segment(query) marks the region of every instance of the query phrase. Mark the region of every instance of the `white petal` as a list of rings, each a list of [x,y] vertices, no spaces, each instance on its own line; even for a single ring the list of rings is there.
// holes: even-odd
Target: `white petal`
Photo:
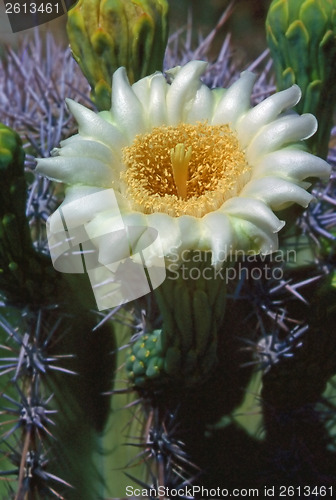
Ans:
[[[141,79],[134,83],[131,87],[134,93],[138,99],[140,103],[148,103],[149,99],[150,87],[150,81],[151,77],[146,77]]]
[[[136,134],[144,133],[147,128],[144,119],[144,108],[138,99],[129,83],[125,68],[121,67],[116,70],[113,76],[112,87],[112,103],[111,112],[116,122],[125,132],[129,140],[132,141]],[[146,107],[147,103],[143,103],[144,107]]]
[[[253,169],[253,179],[275,174],[284,178],[300,181],[310,177],[318,177],[324,179],[328,179],[331,169],[328,163],[322,159],[304,151],[296,150],[293,149],[289,148],[276,151],[265,156],[261,160]]]
[[[238,138],[242,147],[244,147],[249,143],[260,127],[264,126],[274,120],[282,112],[289,109],[297,104],[301,96],[301,89],[296,85],[294,85],[290,88],[282,91],[270,96],[266,99],[250,110],[241,119],[237,125],[237,130]]]
[[[66,99],[66,102],[70,110],[77,122],[79,127],[79,134],[87,138],[93,139],[106,145],[111,148],[118,150],[123,146],[125,146],[127,142],[125,135],[116,127],[109,123],[97,114],[78,103],[70,99]],[[72,136],[64,142],[61,145],[71,142]]]
[[[65,158],[60,156],[52,158],[38,159],[36,169],[37,173],[44,175],[50,179],[58,182],[62,182],[68,184],[82,184],[100,187],[112,187],[114,181],[119,181],[119,174],[118,174],[105,164],[98,160],[94,160],[90,158],[80,157]]]
[[[278,250],[278,234],[265,230],[257,224],[254,224],[246,220],[240,218],[230,217],[233,226],[238,239],[236,247],[238,251],[242,250],[248,253],[254,252],[264,254],[269,254]]]
[[[260,158],[266,154],[271,152],[284,146],[308,138],[316,132],[317,128],[317,119],[311,114],[304,114],[301,116],[294,114],[290,114],[279,119],[261,128],[248,147],[246,153],[247,161],[253,165],[257,163]]]
[[[148,113],[150,122],[153,127],[156,127],[161,125],[167,123],[167,115],[166,94],[168,89],[168,85],[166,80],[163,75],[158,73],[159,74],[154,75],[151,81],[150,93],[149,102],[149,108]]]
[[[57,150],[57,155],[64,157],[76,157],[81,156],[88,158],[96,159],[102,162],[111,167],[114,167],[115,165],[119,165],[120,159],[120,154],[116,154],[116,152],[105,145],[96,141],[88,140],[82,138],[78,135],[78,140],[72,142],[65,145],[61,148]]]
[[[198,121],[203,121],[210,120],[212,115],[214,103],[214,99],[213,92],[205,85],[203,85],[197,90],[195,98],[193,102],[192,107],[188,114],[186,121],[189,123],[194,123]]]
[[[195,217],[186,215],[177,218],[177,221],[180,233],[183,237],[182,245],[181,250],[190,249],[201,249],[207,250],[208,248],[207,246],[202,249],[202,241],[201,232],[202,224],[201,220]]]
[[[105,225],[103,220],[98,216],[94,222],[94,224],[98,225],[102,228],[104,228],[105,234],[94,241],[99,249],[99,253],[98,260],[100,264],[109,265],[130,257],[131,254],[129,241],[127,237],[127,233],[125,228],[119,230],[112,217],[110,217],[105,219]],[[92,222],[85,227],[92,240],[91,232]]]
[[[111,189],[101,189],[89,186],[71,186],[66,189],[66,198],[60,206],[61,209],[70,214],[70,219],[67,219],[67,224],[73,227],[81,226],[94,218],[98,214],[119,205],[119,203],[115,200],[118,199],[116,192]],[[54,213],[49,218],[51,232],[57,232],[63,229],[63,225],[59,229],[56,219],[54,221]]]
[[[235,246],[236,242],[235,234],[232,227],[230,219],[226,214],[218,211],[207,214],[203,218],[205,226],[207,240],[212,253],[212,263],[217,269],[225,261],[232,251]]]
[[[237,121],[250,107],[250,99],[252,90],[256,77],[253,73],[246,71],[241,74],[241,76],[224,94],[216,107],[212,121],[212,125],[228,124],[230,123],[234,127]]]
[[[148,226],[154,228],[159,232],[163,253],[169,260],[172,256],[174,257],[180,251],[183,239],[176,218],[173,218],[166,214],[162,213],[154,213],[147,216],[147,221]]]
[[[184,121],[187,114],[191,107],[197,91],[201,85],[200,76],[204,73],[207,63],[200,61],[191,61],[184,66],[177,72],[171,85],[167,93],[167,103],[168,125],[177,125],[179,122]]]
[[[261,201],[241,196],[232,198],[225,202],[221,208],[226,213],[230,215],[250,222],[266,231],[275,233],[281,230],[285,224],[283,221],[280,221],[270,208]]]
[[[285,180],[278,177],[265,177],[260,179],[250,181],[243,189],[240,194],[240,196],[244,196],[256,198],[261,200],[275,210],[280,210],[284,208],[289,204],[296,203],[306,208],[310,202],[314,197],[304,189],[291,182]]]
[[[153,226],[150,222],[147,215],[137,212],[123,214],[123,220],[127,228],[127,238],[130,250],[135,260],[139,259],[139,263],[141,263],[141,258],[139,252],[146,251],[142,255],[142,259],[145,259],[146,265],[163,267],[165,261],[161,260],[166,256],[162,246],[162,233],[160,233],[158,228]]]

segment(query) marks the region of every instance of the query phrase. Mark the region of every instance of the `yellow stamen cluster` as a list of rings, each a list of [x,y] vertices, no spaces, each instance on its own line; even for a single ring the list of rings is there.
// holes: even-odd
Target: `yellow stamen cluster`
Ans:
[[[192,215],[200,218],[207,213],[218,209],[228,198],[237,195],[250,178],[251,168],[248,163],[235,135],[228,125],[211,126],[206,122],[200,122],[194,125],[182,123],[176,126],[161,126],[153,129],[151,133],[136,136],[132,145],[123,149],[123,158],[126,168],[121,176],[126,185],[128,197],[132,200],[134,209],[147,213],[163,212],[171,216]]]

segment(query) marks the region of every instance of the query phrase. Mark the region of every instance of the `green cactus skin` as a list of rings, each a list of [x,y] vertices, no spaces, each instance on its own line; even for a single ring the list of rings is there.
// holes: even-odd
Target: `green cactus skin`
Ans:
[[[0,194],[0,289],[10,304],[23,305],[27,303],[39,305],[44,303],[46,298],[54,293],[56,281],[54,275],[54,271],[47,257],[43,255],[38,255],[34,250],[29,227],[25,214],[26,206],[27,187],[24,172],[24,153],[19,135],[7,126],[0,124],[0,169],[1,173]]]
[[[73,55],[87,79],[92,89],[92,99],[99,110],[109,109],[111,105],[111,86],[113,72],[122,65],[126,68],[129,80],[133,83],[157,70],[162,70],[163,60],[168,34],[167,18],[168,4],[167,0],[80,0],[68,13],[67,31]]]
[[[203,267],[211,266],[209,258],[204,255],[204,261],[197,264],[199,274],[197,279],[185,279],[181,273],[178,277],[176,272],[168,270],[166,280],[155,292],[156,299],[162,316],[163,322],[161,337],[161,346],[164,357],[163,370],[171,380],[182,381],[187,385],[196,384],[208,377],[216,365],[217,357],[218,329],[222,324],[225,312],[226,296],[226,283],[221,277],[210,279],[203,278],[202,273]],[[191,254],[190,263],[185,269],[191,266],[195,267]]]
[[[299,113],[311,112],[318,118],[319,127],[318,131],[308,142],[312,151],[322,157],[326,158],[336,99],[336,88],[334,84],[336,77],[336,0],[273,0],[270,6],[266,21],[266,31],[268,43],[274,63],[274,67],[278,89],[282,90],[296,83],[300,86],[303,96],[297,107]]]

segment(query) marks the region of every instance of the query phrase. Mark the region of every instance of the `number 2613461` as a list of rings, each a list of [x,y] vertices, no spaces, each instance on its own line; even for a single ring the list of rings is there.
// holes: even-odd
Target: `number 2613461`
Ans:
[[[61,10],[58,2],[37,3],[33,2],[26,2],[22,3],[16,2],[12,3],[10,2],[5,3],[6,14],[55,14],[57,15]]]

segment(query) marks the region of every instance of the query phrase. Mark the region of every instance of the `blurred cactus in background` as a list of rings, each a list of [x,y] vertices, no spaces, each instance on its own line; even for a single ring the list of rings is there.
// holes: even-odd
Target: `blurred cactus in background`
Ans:
[[[162,70],[164,53],[167,41],[168,31],[167,19],[168,5],[167,0],[79,0],[69,12],[68,17],[67,29],[72,52],[75,58],[91,86],[93,101],[99,110],[109,109],[111,104],[111,86],[113,73],[119,67],[124,66],[132,83],[145,76],[157,70]]]
[[[166,69],[199,58],[209,61],[203,80],[210,87],[228,87],[244,68],[259,74],[252,97],[254,104],[274,92],[273,64],[278,89],[298,83],[304,95],[297,109],[314,113],[319,119],[321,133],[308,144],[318,155],[327,156],[332,168],[331,178],[310,187],[315,199],[299,216],[293,209],[291,230],[279,234],[280,252],[237,263],[237,273],[224,287],[222,281],[167,281],[155,291],[124,306],[98,312],[87,276],[57,273],[52,266],[47,245],[46,221],[64,199],[64,186],[36,175],[34,157],[48,157],[53,149],[77,131],[65,104],[66,96],[101,110],[110,108],[111,78],[115,69],[124,64],[131,82],[162,68],[167,32],[167,2],[80,0],[69,12],[68,30],[72,53],[85,76],[77,68],[69,50],[61,48],[48,35],[45,52],[38,33],[15,52],[9,48],[0,64],[0,246],[0,498],[20,500],[95,500],[135,496],[134,489],[179,488],[182,498],[202,498],[201,492],[183,493],[193,485],[209,489],[258,488],[261,497],[265,486],[310,486],[313,499],[336,486],[336,338],[332,326],[336,320],[335,242],[336,238],[336,153],[333,134],[329,143],[336,86],[333,73],[335,64],[334,1],[272,1],[267,19],[267,31],[273,62],[266,51],[246,68],[236,67],[228,33],[217,58],[210,57],[214,37],[234,10],[231,3],[212,32],[194,47],[191,41],[192,24],[169,37],[165,55]],[[141,495],[154,500],[165,495]]]
[[[317,117],[319,124],[318,132],[310,141],[310,145],[314,152],[323,157],[327,157],[330,134],[333,123],[333,112],[336,101],[336,91],[334,83],[336,78],[336,2],[332,0],[273,0],[270,6],[266,22],[266,28],[267,38],[273,59],[278,89],[284,89],[297,82],[303,93],[303,98],[297,106],[298,113],[311,112]]]

